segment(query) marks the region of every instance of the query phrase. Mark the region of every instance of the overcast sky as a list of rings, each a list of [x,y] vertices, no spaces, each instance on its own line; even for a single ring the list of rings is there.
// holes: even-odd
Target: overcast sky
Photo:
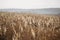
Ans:
[[[0,9],[12,8],[25,9],[34,9],[47,8],[60,8],[60,0],[0,0]]]

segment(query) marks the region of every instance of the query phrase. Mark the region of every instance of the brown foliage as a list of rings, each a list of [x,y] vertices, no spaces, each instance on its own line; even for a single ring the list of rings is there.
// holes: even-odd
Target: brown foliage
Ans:
[[[0,40],[60,40],[60,16],[56,15],[47,15],[33,14],[22,14],[16,13],[4,12],[0,12]]]

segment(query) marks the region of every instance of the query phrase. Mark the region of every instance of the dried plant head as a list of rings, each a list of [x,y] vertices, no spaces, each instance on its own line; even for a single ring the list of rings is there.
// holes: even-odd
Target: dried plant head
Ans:
[[[35,14],[24,14],[20,13],[8,12],[0,12],[0,40],[60,40],[60,16],[58,15],[49,15]]]

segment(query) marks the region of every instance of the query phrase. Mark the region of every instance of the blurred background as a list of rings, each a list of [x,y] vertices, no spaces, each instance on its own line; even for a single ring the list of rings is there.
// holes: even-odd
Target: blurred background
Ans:
[[[11,12],[29,12],[33,13],[46,14],[60,14],[60,0],[0,0],[0,11],[3,11],[8,12],[6,11]]]

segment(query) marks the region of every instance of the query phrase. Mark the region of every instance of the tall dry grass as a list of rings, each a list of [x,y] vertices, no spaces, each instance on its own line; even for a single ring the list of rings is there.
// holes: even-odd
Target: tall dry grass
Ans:
[[[24,14],[14,13],[10,12],[12,13],[8,12],[0,12],[0,40],[60,40],[60,16],[56,15],[48,15],[34,14]]]

